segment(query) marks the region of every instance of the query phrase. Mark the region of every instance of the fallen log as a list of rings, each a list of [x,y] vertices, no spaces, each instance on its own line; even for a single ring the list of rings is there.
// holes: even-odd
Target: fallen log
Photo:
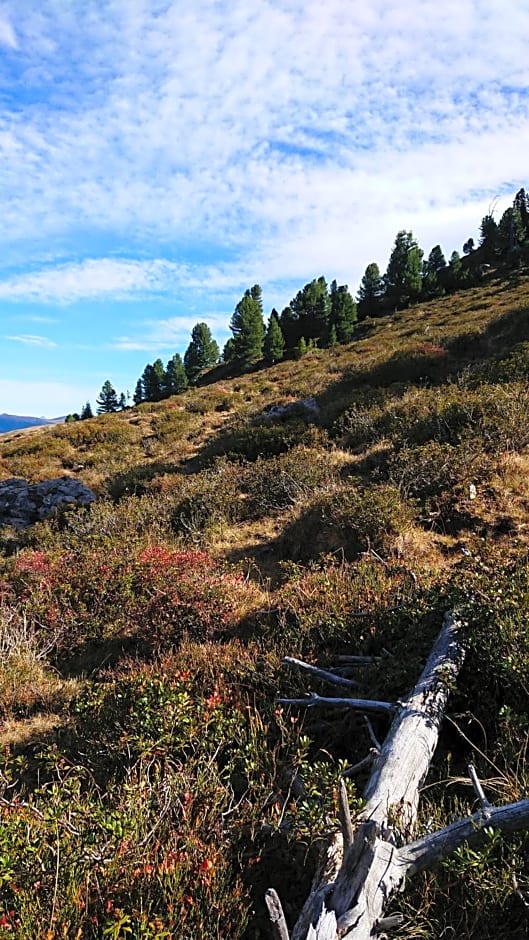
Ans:
[[[497,808],[492,807],[485,798],[474,769],[469,767],[470,776],[481,803],[481,811],[416,841],[406,841],[412,836],[417,816],[419,790],[427,775],[437,742],[448,697],[463,662],[465,653],[462,635],[462,624],[454,614],[446,614],[441,630],[418,682],[408,697],[394,706],[396,712],[384,743],[374,758],[374,768],[364,792],[366,802],[353,830],[348,809],[345,787],[340,787],[340,817],[342,832],[335,834],[329,844],[308,898],[290,937],[284,919],[281,923],[281,940],[368,940],[399,924],[399,916],[384,917],[384,911],[392,895],[403,888],[406,879],[423,870],[432,867],[465,843],[478,844],[491,828],[509,832],[529,826],[529,800]],[[292,700],[291,704],[302,705],[324,704],[324,700],[310,696],[305,699]]]

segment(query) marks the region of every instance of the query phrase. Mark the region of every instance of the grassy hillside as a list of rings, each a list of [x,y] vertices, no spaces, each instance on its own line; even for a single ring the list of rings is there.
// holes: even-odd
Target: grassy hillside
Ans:
[[[280,667],[285,653],[325,664],[346,653],[375,655],[376,663],[358,675],[364,697],[399,698],[414,682],[446,609],[458,605],[467,621],[469,652],[422,802],[421,825],[440,824],[475,808],[465,765],[475,763],[492,803],[527,795],[529,528],[529,278],[500,281],[493,274],[484,286],[361,324],[352,343],[228,380],[220,368],[199,388],[163,402],[68,425],[14,432],[1,438],[0,480],[19,475],[32,481],[73,474],[95,490],[100,500],[88,511],[71,511],[23,532],[0,532],[0,699],[2,762],[0,769],[0,933],[19,938],[263,938],[269,936],[262,899],[267,886],[278,887],[292,923],[308,891],[320,841],[337,823],[336,794],[340,771],[364,757],[372,743],[361,720],[343,711],[303,715],[276,707],[277,692],[304,692],[308,682]],[[422,875],[397,905],[407,919],[399,937],[521,938],[527,936],[527,910],[513,890],[513,873],[522,890],[529,889],[527,838],[493,838],[482,852],[462,850],[434,874]],[[271,422],[267,409],[315,395],[320,412],[316,423],[297,414]],[[357,805],[364,778],[348,782],[351,804]]]

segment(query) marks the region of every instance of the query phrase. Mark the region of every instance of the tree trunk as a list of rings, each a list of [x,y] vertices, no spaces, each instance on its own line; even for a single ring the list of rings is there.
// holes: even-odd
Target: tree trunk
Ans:
[[[383,913],[392,895],[403,887],[405,878],[432,866],[466,842],[479,843],[486,827],[512,831],[529,826],[529,800],[494,809],[486,800],[472,768],[473,783],[482,804],[481,812],[415,842],[405,842],[412,834],[416,820],[419,790],[427,775],[437,742],[448,696],[464,660],[460,621],[452,614],[446,614],[443,626],[418,682],[408,698],[394,706],[397,710],[384,744],[375,759],[373,771],[364,792],[366,802],[353,833],[347,804],[345,787],[341,788],[340,814],[342,833],[333,837],[312,887],[311,893],[292,932],[291,940],[367,940],[398,924],[398,915],[384,919]],[[310,698],[293,700],[291,704],[310,706],[326,702],[343,705],[346,700]],[[350,700],[350,705],[366,711],[362,700]],[[396,842],[404,843],[399,849]]]

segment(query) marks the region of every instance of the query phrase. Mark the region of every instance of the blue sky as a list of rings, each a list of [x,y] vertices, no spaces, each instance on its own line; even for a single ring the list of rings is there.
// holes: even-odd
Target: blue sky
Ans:
[[[304,283],[321,274],[356,291],[367,264],[375,260],[384,271],[398,229],[411,229],[426,253],[440,242],[447,256],[471,236],[477,240],[480,220],[493,204],[499,215],[521,186],[529,187],[528,0],[316,0],[33,0],[0,0],[0,183],[2,214],[0,235],[0,412],[55,416],[79,409],[88,398],[93,404],[104,380],[131,392],[146,363],[186,350],[194,323],[205,320],[222,347],[233,310],[243,291],[257,281],[263,286],[265,309],[282,308]]]

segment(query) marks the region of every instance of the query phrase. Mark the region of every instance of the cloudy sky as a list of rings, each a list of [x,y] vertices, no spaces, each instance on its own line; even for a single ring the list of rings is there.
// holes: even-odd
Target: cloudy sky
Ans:
[[[321,274],[356,291],[367,264],[375,260],[384,271],[398,229],[411,229],[426,253],[440,242],[446,255],[479,233],[479,221],[492,205],[499,214],[521,186],[529,186],[529,0],[248,0],[0,0],[0,183],[2,216],[0,228],[0,412],[54,416],[79,409],[88,398],[93,402],[107,377],[119,391],[133,388],[146,363],[186,349],[195,322],[207,321],[221,346],[229,334],[228,321],[243,291],[257,281],[263,286],[265,309],[282,308],[304,283]]]

